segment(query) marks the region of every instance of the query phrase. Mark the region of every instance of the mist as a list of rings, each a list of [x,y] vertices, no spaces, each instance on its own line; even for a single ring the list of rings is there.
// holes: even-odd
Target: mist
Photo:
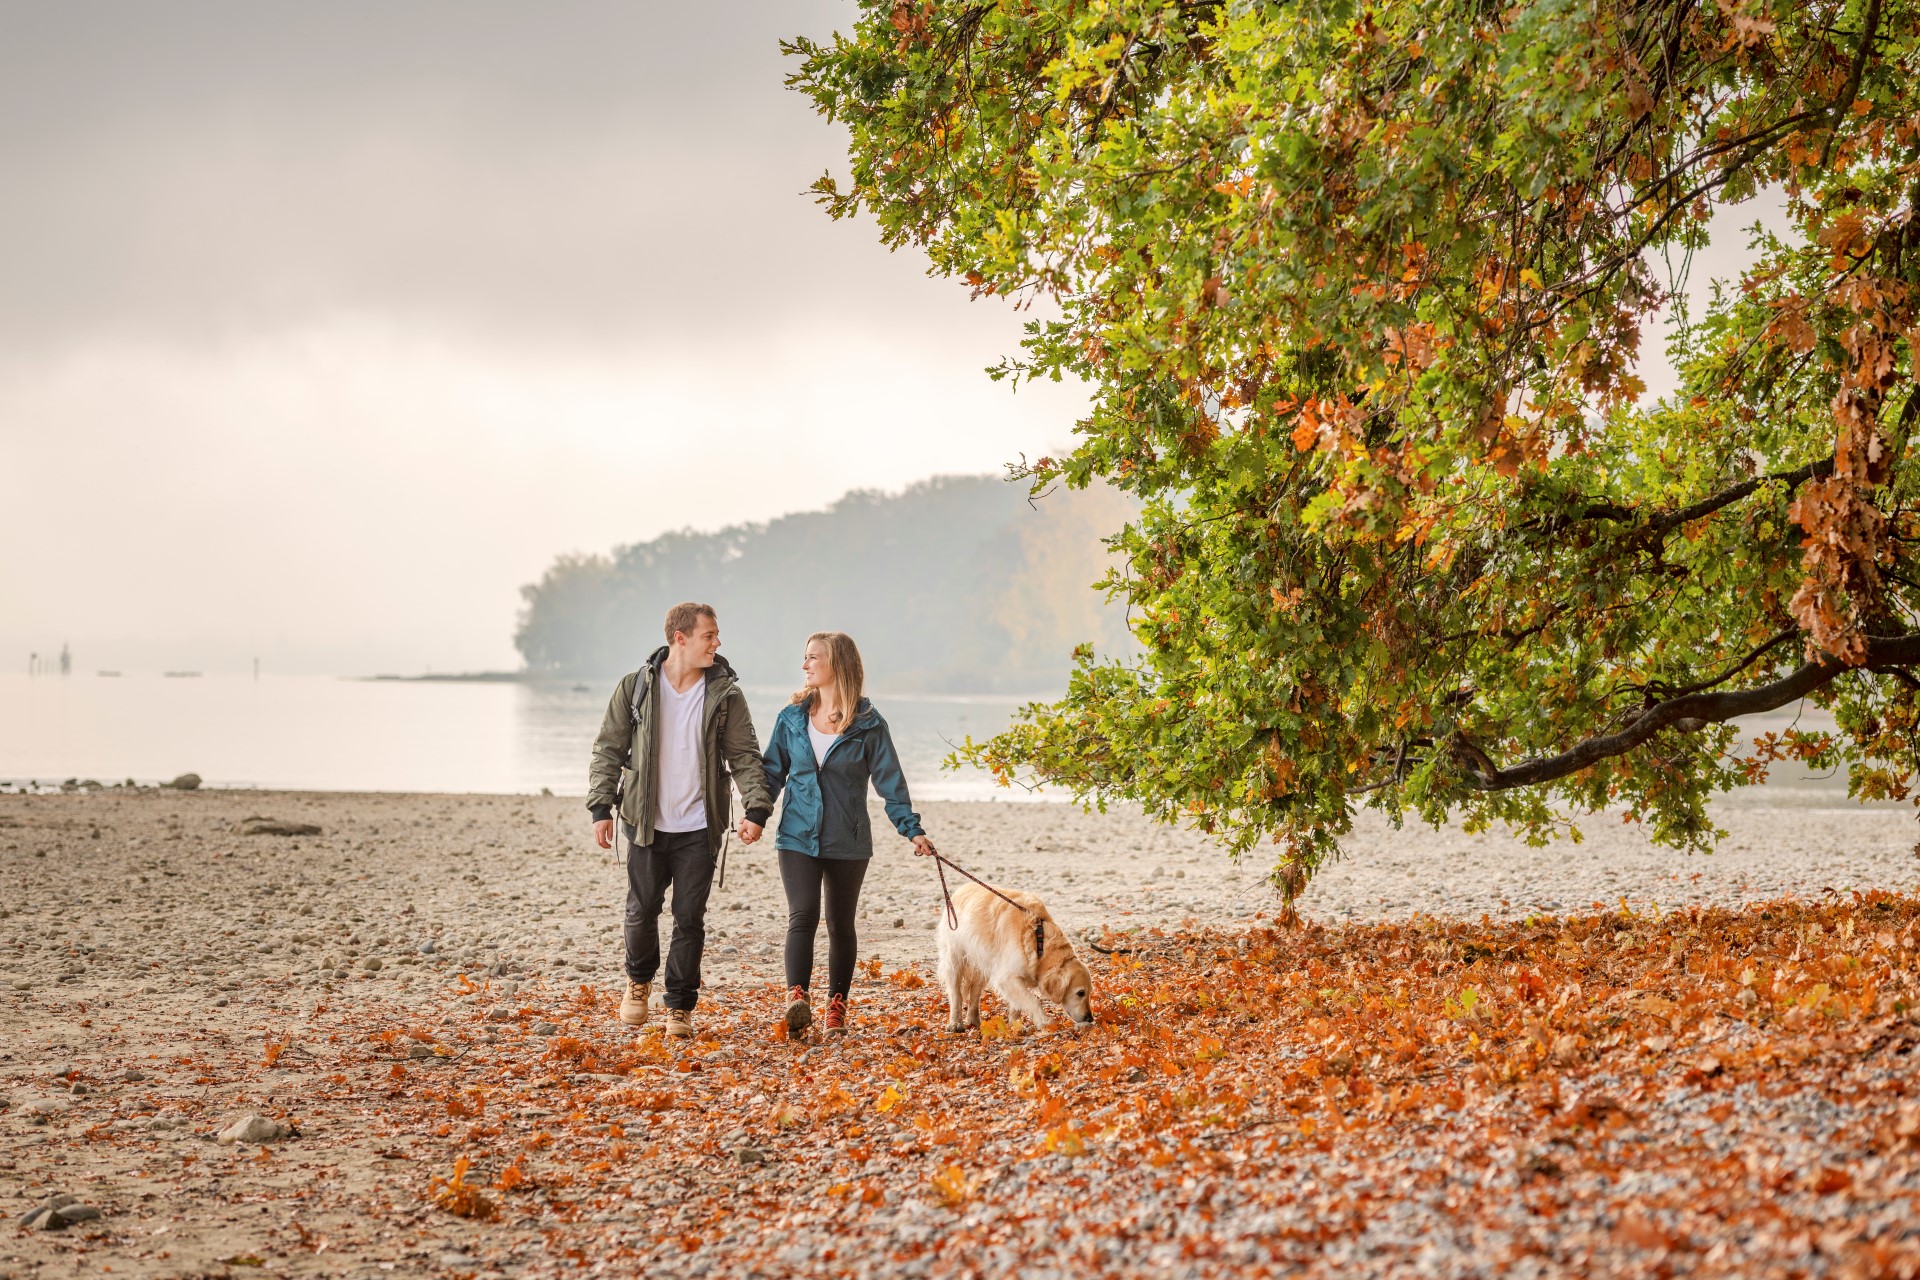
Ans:
[[[783,88],[778,39],[851,21],[851,4],[764,0],[713,11],[662,4],[196,4],[18,8],[0,56],[0,152],[11,180],[0,220],[0,532],[16,553],[0,562],[0,657],[73,645],[77,669],[266,669],[293,672],[435,671],[511,667],[518,591],[557,557],[826,506],[853,488],[898,490],[932,473],[989,472],[1067,441],[1085,398],[1074,386],[1009,390],[980,371],[1018,346],[1020,315],[926,276],[923,258],[878,248],[870,225],[830,222],[804,191],[821,172],[842,167],[842,134]]]

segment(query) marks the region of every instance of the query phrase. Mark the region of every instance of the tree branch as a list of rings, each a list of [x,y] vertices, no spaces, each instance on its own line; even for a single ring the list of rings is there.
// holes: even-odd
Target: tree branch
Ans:
[[[1839,128],[1856,98],[1880,19],[1882,0],[1870,0],[1860,39],[1847,81],[1839,97],[1832,105],[1829,121],[1829,132],[1822,149],[1819,165],[1822,170],[1827,166],[1831,150],[1839,135]]]
[[[1674,688],[1668,688],[1653,682],[1644,687],[1644,691],[1656,691],[1668,697],[1683,696],[1703,691],[1724,683],[1749,667],[1760,658],[1798,633],[1798,628],[1789,628],[1781,631],[1754,649],[1736,664],[1712,679],[1691,685]]]
[[[1476,790],[1495,791],[1538,785],[1562,778],[1634,749],[1665,728],[1678,728],[1687,731],[1788,705],[1830,683],[1851,668],[1831,655],[1823,654],[1775,682],[1739,692],[1696,693],[1673,698],[1648,709],[1620,732],[1589,738],[1559,755],[1530,760],[1504,768],[1496,767],[1485,752],[1457,733],[1452,740],[1454,750],[1469,766],[1468,781]],[[1920,664],[1920,633],[1889,637],[1869,637],[1864,667],[1901,669]]]
[[[1646,531],[1660,537],[1685,524],[1711,514],[1748,496],[1768,482],[1784,482],[1790,490],[1811,479],[1824,478],[1832,473],[1835,458],[1831,455],[1789,471],[1772,473],[1741,482],[1688,506],[1654,514],[1646,526]],[[1640,514],[1638,509],[1609,502],[1590,503],[1567,519],[1604,519],[1624,522],[1633,520]]]

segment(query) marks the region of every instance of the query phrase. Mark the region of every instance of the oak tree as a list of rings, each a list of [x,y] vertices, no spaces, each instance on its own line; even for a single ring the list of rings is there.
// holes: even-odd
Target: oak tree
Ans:
[[[1708,848],[1712,793],[1757,782],[1783,757],[1847,769],[1856,797],[1905,798],[1916,791],[1920,580],[1913,444],[1920,131],[1920,4],[1912,0],[1438,0],[1387,5],[1356,0],[862,0],[858,21],[830,42],[792,41],[793,84],[850,131],[851,178],[816,186],[833,216],[870,213],[888,246],[918,245],[937,271],[1032,309],[1022,349],[997,376],[1084,379],[1093,399],[1072,451],[1020,469],[1038,487],[1112,481],[1140,498],[1142,514],[1114,537],[1121,565],[1105,586],[1126,601],[1144,652],[1123,661],[1083,652],[1069,690],[975,752],[1003,775],[1032,775],[1093,801],[1124,798],[1219,833],[1239,850],[1272,839],[1282,886],[1296,891],[1367,805],[1400,820],[1506,822],[1537,840],[1603,807],[1623,810],[1666,844]],[[1782,209],[1773,230],[1754,229],[1754,265],[1668,334],[1680,389],[1648,398],[1638,365],[1682,300],[1675,265],[1703,246],[1714,211],[1762,196]],[[1838,731],[1785,730],[1743,743],[1736,719],[1803,700],[1830,708]]]

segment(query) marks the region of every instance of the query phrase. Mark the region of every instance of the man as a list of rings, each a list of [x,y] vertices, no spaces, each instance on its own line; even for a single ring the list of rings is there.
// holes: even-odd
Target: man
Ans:
[[[739,789],[747,816],[739,828],[744,839],[757,839],[773,807],[749,710],[731,666],[716,654],[721,642],[715,613],[709,605],[688,602],[667,611],[664,628],[668,643],[617,685],[592,750],[588,796],[595,840],[603,848],[612,847],[616,805],[630,844],[624,936],[627,986],[618,1017],[628,1025],[643,1026],[649,1020],[652,982],[660,967],[659,918],[669,886],[673,895],[673,925],[665,972],[665,1033],[684,1038],[693,1035],[692,1013],[698,998],[707,898],[730,814],[729,778]]]

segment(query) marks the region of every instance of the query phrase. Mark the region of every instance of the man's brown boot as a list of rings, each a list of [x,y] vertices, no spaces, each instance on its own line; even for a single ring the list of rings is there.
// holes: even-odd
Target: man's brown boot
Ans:
[[[649,1021],[651,1012],[650,1007],[651,983],[629,981],[619,1009],[619,1017],[622,1022],[635,1027],[643,1026]]]
[[[668,1008],[665,1013],[664,1030],[666,1035],[678,1038],[692,1038],[694,1031],[691,1010]]]
[[[847,1029],[847,996],[836,994],[830,998],[823,1022],[823,1030],[830,1035],[844,1035]]]
[[[808,994],[805,988],[796,985],[789,990],[789,1002],[785,1014],[785,1024],[791,1038],[803,1034],[813,1021]]]

